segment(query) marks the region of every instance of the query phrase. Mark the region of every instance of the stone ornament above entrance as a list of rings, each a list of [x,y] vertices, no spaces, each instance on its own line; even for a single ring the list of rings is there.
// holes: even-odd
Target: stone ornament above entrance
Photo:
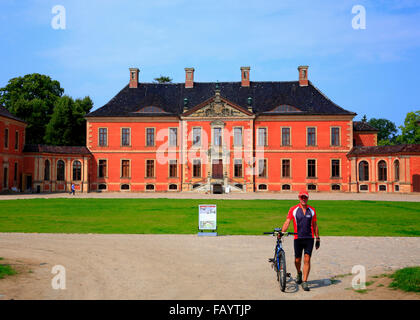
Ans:
[[[236,117],[247,118],[255,116],[246,109],[236,105],[233,103],[217,95],[210,99],[200,104],[185,112],[183,116],[189,117],[200,118],[215,118],[213,117],[219,118]]]

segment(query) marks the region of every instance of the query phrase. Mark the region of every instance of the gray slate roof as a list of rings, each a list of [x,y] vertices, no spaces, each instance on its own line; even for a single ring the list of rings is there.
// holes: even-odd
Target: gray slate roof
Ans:
[[[242,87],[240,82],[195,82],[193,88],[186,88],[184,83],[165,84],[151,83],[139,83],[138,88],[131,88],[127,85],[105,105],[98,109],[89,113],[86,117],[136,117],[150,115],[159,116],[178,115],[182,114],[184,106],[184,98],[188,99],[187,109],[190,109],[215,95],[216,84],[218,85],[222,97],[246,109],[248,105],[248,98],[252,97],[252,108],[254,113],[261,114],[272,110],[280,105],[289,105],[299,109],[298,114],[341,115],[356,115],[355,113],[345,110],[334,103],[310,82],[308,86],[300,87],[298,81],[291,81],[287,82],[251,82],[250,87]],[[149,114],[138,112],[142,107],[153,106],[163,109],[166,113]],[[290,110],[287,114],[293,114]]]
[[[1,116],[15,120],[21,122],[25,123],[26,122],[21,119],[17,117],[12,114],[4,107],[0,105],[0,116]]]

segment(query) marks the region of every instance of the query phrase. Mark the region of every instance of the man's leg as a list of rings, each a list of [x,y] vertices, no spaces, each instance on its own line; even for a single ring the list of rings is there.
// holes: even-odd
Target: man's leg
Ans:
[[[301,262],[302,258],[303,246],[301,245],[301,241],[298,240],[300,239],[295,239],[294,241],[295,259],[295,265],[297,272],[297,276],[296,280],[299,285],[302,281]]]
[[[307,281],[310,270],[310,263],[311,257],[310,255],[305,253],[304,255],[304,259],[303,276],[303,281],[305,282]]]

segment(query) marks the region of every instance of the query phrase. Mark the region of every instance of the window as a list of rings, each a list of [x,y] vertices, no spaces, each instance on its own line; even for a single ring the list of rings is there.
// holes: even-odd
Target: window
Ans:
[[[241,184],[235,184],[235,188],[236,187],[240,189],[243,190],[243,185]]]
[[[169,146],[177,146],[177,128],[169,128]]]
[[[331,176],[334,178],[339,178],[340,176],[340,160],[331,160]]]
[[[316,160],[312,159],[308,159],[310,160],[307,160],[307,177],[310,178],[315,178],[316,176]]]
[[[107,144],[107,128],[99,128],[99,146],[106,146]]]
[[[193,145],[196,146],[200,146],[201,144],[201,128],[193,128]]]
[[[177,177],[177,160],[169,160],[169,177],[173,178]]]
[[[44,173],[44,181],[49,181],[50,179],[50,162],[49,160],[45,160]]]
[[[65,164],[63,160],[58,160],[57,165],[57,180],[60,181],[64,181],[65,179]]]
[[[128,184],[122,184],[120,188],[122,189],[120,190],[130,190],[130,185]]]
[[[129,178],[130,176],[130,161],[128,160],[121,160],[121,178]]]
[[[193,161],[193,176],[194,178],[201,177],[201,161],[200,159],[196,159],[194,160]]]
[[[258,190],[267,190],[267,185],[265,184],[259,184],[258,186]]]
[[[169,190],[177,190],[178,189],[176,184],[170,184],[169,186]]]
[[[155,186],[152,184],[147,184],[146,186],[146,190],[149,191],[154,191],[155,190]]]
[[[368,185],[360,185],[360,191],[368,191]]]
[[[77,160],[73,162],[73,180],[76,181],[80,181],[81,179],[81,162]]]
[[[386,191],[387,189],[386,185],[379,185],[379,191]]]
[[[121,146],[129,146],[130,144],[130,128],[122,128],[121,133]]]
[[[154,160],[146,160],[146,178],[153,178],[154,176]]]
[[[378,180],[381,181],[386,181],[387,179],[387,166],[385,161],[384,160],[380,160],[378,164]]]
[[[5,133],[4,138],[5,136],[4,140],[5,138],[4,143],[4,148],[8,148],[9,142],[9,129],[7,128],[5,128]]]
[[[258,166],[259,173],[259,177],[267,177],[267,160],[265,159],[259,159]]]
[[[395,181],[399,181],[400,177],[400,167],[399,160],[395,160],[394,165],[394,175]]]
[[[258,146],[266,146],[267,144],[267,129],[265,128],[258,128]]]
[[[308,184],[307,187],[307,189],[312,191],[316,191],[316,185],[314,184]]]
[[[316,144],[316,129],[314,127],[311,127],[307,128],[307,145],[310,146],[315,146]]]
[[[154,133],[155,129],[153,128],[147,128],[146,131],[146,146],[154,146],[155,144],[154,137]]]
[[[98,176],[99,178],[103,178],[106,177],[107,173],[107,160],[99,160],[98,167]]]
[[[213,145],[216,146],[221,146],[222,144],[222,129],[220,128],[213,128],[213,138],[214,140]]]
[[[332,190],[335,191],[340,191],[340,185],[337,184],[333,184],[331,187]]]
[[[15,131],[15,144],[14,146],[15,150],[18,150],[19,144],[19,132],[17,131]]]
[[[332,128],[331,129],[331,145],[334,146],[339,146],[340,144],[340,137],[339,132],[340,134],[340,128],[336,127]]]
[[[6,188],[8,187],[8,169],[9,168],[5,167],[3,169],[3,187]]]
[[[359,181],[368,181],[369,179],[369,165],[367,161],[361,161],[359,164]]]
[[[282,146],[290,146],[290,128],[282,128],[281,132]]]
[[[399,185],[395,185],[395,192],[399,192]]]
[[[288,159],[283,159],[282,162],[282,177],[290,177],[290,160]]]
[[[290,190],[291,188],[292,187],[288,184],[283,184],[282,186],[282,190]]]
[[[105,184],[99,184],[98,189],[99,190],[106,190],[107,189],[107,185]]]
[[[14,182],[17,182],[18,170],[18,164],[16,161],[14,164]]]
[[[235,127],[234,130],[234,146],[242,146],[243,143],[242,142],[243,139],[242,134],[242,128],[240,127]]]
[[[235,159],[234,162],[234,177],[242,177],[242,160],[240,159]]]

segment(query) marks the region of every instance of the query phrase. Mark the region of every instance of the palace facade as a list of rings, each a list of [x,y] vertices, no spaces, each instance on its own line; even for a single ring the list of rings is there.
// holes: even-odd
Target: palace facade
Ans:
[[[22,141],[15,150],[2,150],[3,164],[3,190],[14,186],[21,190],[31,189],[40,192],[68,191],[72,182],[79,191],[166,192],[288,192],[306,189],[311,191],[358,192],[420,192],[420,145],[377,146],[377,130],[366,123],[353,121],[356,114],[342,108],[333,102],[308,80],[308,66],[299,66],[297,81],[265,82],[250,81],[250,67],[240,68],[241,82],[194,82],[194,68],[185,68],[185,83],[144,83],[139,80],[139,68],[130,68],[128,84],[104,106],[86,115],[87,142],[84,147],[61,147],[24,145],[24,122],[7,116],[4,107],[0,130],[9,129],[8,139],[14,130]],[[10,174],[17,162],[18,174]]]

